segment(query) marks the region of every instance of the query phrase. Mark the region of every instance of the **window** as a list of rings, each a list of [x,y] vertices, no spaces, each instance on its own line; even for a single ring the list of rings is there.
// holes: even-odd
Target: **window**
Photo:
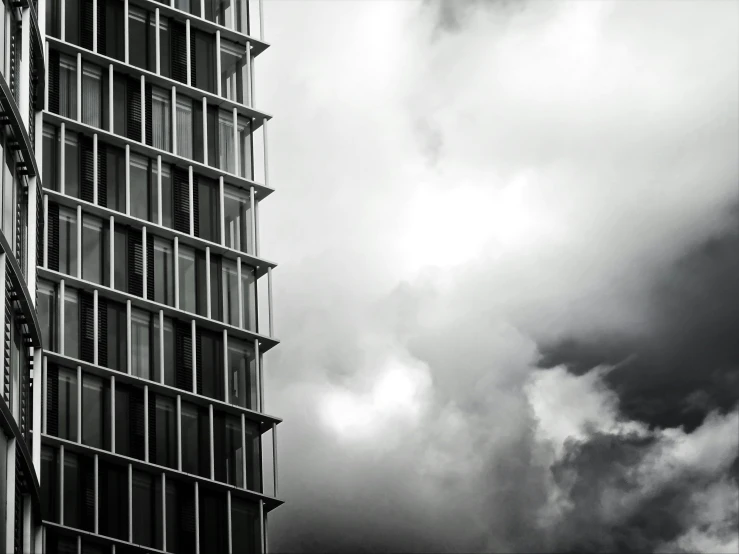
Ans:
[[[149,158],[136,154],[130,154],[130,177],[131,215],[140,219],[151,221],[153,220],[152,211],[149,200],[150,199],[149,186]]]
[[[55,337],[55,327],[54,323],[56,315],[56,292],[54,284],[39,279],[38,284],[38,316],[41,329],[41,335],[43,348],[47,350],[56,350]]]
[[[102,127],[102,74],[101,69],[91,64],[84,63],[82,77],[82,122],[98,128]]]
[[[238,279],[236,262],[226,259],[222,259],[221,289],[223,293],[222,301],[223,305],[224,322],[228,323],[235,326],[239,326]]]
[[[48,124],[44,124],[43,131],[43,186],[52,190],[58,191],[59,189],[60,152],[60,132],[59,128]]]
[[[166,502],[167,550],[181,554],[194,554],[196,538],[195,527],[195,516],[194,485],[190,483],[185,483],[168,478],[166,482]],[[210,548],[204,548],[200,552],[210,552]]]
[[[64,184],[64,193],[70,196],[80,198],[80,155],[79,142],[77,133],[65,132],[65,161]]]
[[[129,9],[129,37],[131,38],[129,48],[129,63],[142,69],[153,71],[155,70],[155,48],[153,23],[154,17],[151,13],[131,6]]]
[[[145,459],[144,394],[144,389],[116,383],[115,422],[115,452],[141,460]]]
[[[64,457],[64,481],[63,494],[64,509],[63,524],[90,531],[94,530],[94,463],[91,457],[66,451]]]
[[[75,58],[63,55],[60,55],[59,88],[59,115],[73,119],[77,119],[77,66]],[[69,33],[69,26],[67,30]]]
[[[196,181],[194,184],[197,190],[196,219],[195,229],[196,235],[202,238],[216,243],[220,243],[220,213],[219,186],[217,181],[201,176],[196,176]]]
[[[250,194],[245,191],[232,187],[226,187],[224,193],[224,218],[226,241],[226,246],[247,253],[252,253],[253,236],[252,215]]]
[[[224,400],[224,366],[223,337],[222,333],[198,328],[196,332],[197,348],[197,359],[196,369],[198,373],[198,393],[219,400]]]
[[[223,171],[231,173],[235,173],[236,166],[235,161],[234,145],[233,122],[233,114],[219,109],[218,118],[218,148],[219,162],[218,167]]]
[[[77,215],[75,211],[60,207],[59,210],[59,271],[68,275],[77,276]]]
[[[125,304],[105,299],[99,299],[99,311],[103,313],[99,317],[99,336],[102,343],[99,347],[99,364],[117,371],[125,372],[127,368],[127,310]]]
[[[169,93],[163,89],[152,87],[152,112],[151,116],[152,124],[152,146],[159,149],[167,151],[171,151],[171,129],[170,131],[172,113]]]
[[[194,49],[191,49],[191,81],[193,86],[211,93],[216,93],[216,79],[215,37],[214,35],[191,27],[191,36],[194,37]]]
[[[170,242],[156,237],[152,237],[153,241],[154,259],[154,301],[165,304],[170,306],[174,306],[174,275],[172,246]]]
[[[125,150],[106,143],[105,148],[105,153],[106,179],[99,179],[98,184],[99,187],[107,187],[106,196],[107,202],[107,207],[125,214],[126,208],[126,165]]]
[[[114,264],[113,284],[115,289],[124,292],[128,292],[128,278],[127,263],[128,241],[128,232],[126,227],[119,224],[115,224],[114,233],[114,246],[113,250]]]
[[[190,159],[193,159],[193,111],[192,107],[193,101],[189,98],[181,96],[177,98],[176,108],[177,154]]]
[[[162,202],[161,225],[171,228],[173,227],[173,198],[172,177],[169,164],[161,163],[161,194]],[[153,169],[153,189],[158,179],[158,170],[155,166]]]
[[[103,225],[103,221],[95,217],[85,214],[83,218],[82,241],[82,277],[86,280],[99,284],[108,285],[109,264],[108,255],[108,227]]]
[[[243,323],[245,328],[256,332],[257,312],[257,308],[256,304],[257,300],[256,295],[257,291],[256,286],[256,279],[254,269],[242,263],[241,269],[242,289],[243,311]]]
[[[174,399],[156,394],[154,399],[155,415],[155,425],[153,429],[150,429],[150,450],[153,450],[153,455],[150,454],[150,460],[154,463],[172,468],[177,468],[177,447],[176,424],[176,412]],[[155,439],[152,443],[152,434]]]
[[[245,424],[245,448],[247,484],[246,485],[249,490],[253,490],[258,492],[262,492],[262,470],[261,447],[261,435],[259,425],[252,421],[246,420]]]
[[[80,327],[79,323],[80,315],[77,290],[66,288],[64,296],[64,322],[65,326],[64,331],[64,349],[63,354],[74,358],[79,358],[80,354],[80,340],[79,342]]]
[[[65,32],[65,40],[73,44],[80,45],[80,21],[81,21],[79,8],[80,4],[80,0],[66,0],[65,5],[65,24],[64,28]]]
[[[109,381],[90,374],[83,374],[82,387],[82,442],[87,445],[98,448],[110,449],[110,442],[107,430],[110,420],[110,390]]]
[[[133,375],[147,379],[151,379],[151,345],[152,341],[151,332],[151,321],[152,317],[150,313],[137,309],[133,309],[131,319],[131,354],[132,358],[131,371]]]
[[[209,418],[207,410],[199,406],[182,402],[181,407],[182,421],[181,425],[182,445],[182,470],[185,472],[206,477],[210,476],[210,459]]]
[[[259,546],[260,540],[260,528],[258,507],[249,502],[232,494],[231,511],[232,545],[232,550],[233,554],[251,554],[260,550]]]
[[[163,367],[164,373],[163,383],[172,386],[176,386],[175,369],[176,362],[175,343],[175,335],[173,323],[170,318],[163,318],[164,325],[162,334],[163,336],[162,347],[164,350],[164,363]],[[159,343],[157,339],[155,342],[155,358],[157,365],[159,362]],[[155,318],[154,326],[157,337],[159,336],[159,319]]]
[[[209,490],[207,487],[200,487],[199,492],[199,515],[200,531],[199,535],[201,548],[201,551],[224,552],[228,552],[227,504],[225,492],[221,491],[218,492]]]
[[[162,544],[162,515],[163,517],[161,479],[143,471],[132,471],[132,517],[133,543],[152,547],[161,548]]]
[[[61,367],[58,370],[58,437],[73,441],[77,441],[77,436],[78,420],[77,413],[79,402],[78,398],[77,371]]]
[[[99,463],[99,500],[101,506],[105,506],[104,510],[99,510],[99,529],[101,534],[123,540],[128,540],[128,481],[127,470],[123,467],[101,459]]]
[[[46,3],[46,34],[56,38],[60,38],[60,0],[48,0]],[[0,32],[1,41],[0,52],[4,44],[4,38],[3,34],[4,28]],[[2,14],[2,20],[5,21],[5,13],[4,2],[0,13]]]
[[[45,445],[41,446],[41,481],[44,485],[41,489],[41,503],[46,519],[58,523],[59,501],[59,458],[57,448]],[[0,466],[0,487],[3,487],[5,482],[5,465]],[[6,459],[6,456],[0,456],[0,464],[4,464]],[[6,503],[2,501],[0,509],[4,509]],[[4,531],[4,526],[1,527],[0,532]],[[0,521],[5,521],[4,516]],[[0,439],[4,438],[3,434]]]
[[[255,409],[257,405],[256,364],[253,348],[244,341],[229,337],[228,342],[229,398],[232,404],[249,409]]]
[[[223,96],[235,102],[244,103],[246,99],[247,75],[247,60],[245,46],[221,39],[221,92]]]
[[[193,248],[180,245],[178,249],[179,267],[179,305],[180,309],[193,313],[196,311],[196,291],[195,268],[195,257]]]
[[[252,151],[251,128],[251,123],[244,117],[238,115],[237,122],[237,137],[239,152],[239,169],[238,174],[242,177],[249,179],[253,179],[253,164]]]
[[[124,33],[124,14],[123,3],[118,0],[98,0],[98,53],[123,61],[125,56]]]
[[[160,33],[160,74],[165,77],[171,77],[171,66],[172,62],[171,51],[171,36],[169,30],[169,18],[162,16],[160,12],[160,25],[159,29]]]
[[[214,459],[215,479],[239,487],[243,487],[244,453],[242,442],[241,419],[232,415],[220,413],[214,413]]]

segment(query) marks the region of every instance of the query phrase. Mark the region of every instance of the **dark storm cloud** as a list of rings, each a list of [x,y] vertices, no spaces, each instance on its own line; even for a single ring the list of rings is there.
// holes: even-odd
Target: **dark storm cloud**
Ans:
[[[713,237],[693,248],[662,273],[648,289],[646,310],[650,324],[640,333],[621,337],[617,331],[609,336],[590,336],[585,333],[566,337],[554,343],[540,345],[542,368],[564,365],[578,375],[602,365],[617,365],[604,379],[617,392],[624,415],[659,427],[685,426],[688,430],[697,427],[713,409],[732,410],[739,398],[739,341],[736,334],[739,327],[739,232],[736,227],[724,236]],[[739,209],[733,209],[733,215],[739,227]]]

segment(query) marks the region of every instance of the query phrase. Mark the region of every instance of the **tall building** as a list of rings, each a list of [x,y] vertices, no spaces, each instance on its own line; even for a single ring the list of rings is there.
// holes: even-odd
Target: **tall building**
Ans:
[[[235,554],[267,551],[266,515],[282,503],[277,497],[276,426],[281,420],[264,412],[263,354],[277,344],[272,332],[271,281],[274,264],[259,256],[259,203],[273,191],[268,185],[266,127],[269,116],[255,107],[254,62],[265,49],[261,0],[25,0],[3,1],[0,49],[0,151],[3,162],[0,219],[0,261],[5,292],[0,454],[0,540],[7,552]]]

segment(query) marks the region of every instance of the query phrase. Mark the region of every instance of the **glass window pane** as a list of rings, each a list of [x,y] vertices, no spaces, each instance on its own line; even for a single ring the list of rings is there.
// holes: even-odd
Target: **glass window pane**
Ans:
[[[170,166],[167,164],[162,164],[162,176],[161,180],[162,184],[162,225],[169,228],[173,228],[173,198],[172,179]]]
[[[223,171],[235,173],[234,145],[233,126],[233,114],[219,109],[218,118],[218,144],[219,168]]]
[[[115,452],[129,457],[131,453],[130,436],[131,438],[130,425],[131,412],[129,402],[129,387],[116,382],[115,393]]]
[[[171,243],[155,236],[153,241],[154,253],[154,300],[170,306],[174,306],[174,280],[173,253]]]
[[[199,509],[200,539],[201,551],[224,552],[228,552],[227,503],[225,491],[212,491],[205,487],[199,488]]]
[[[245,447],[247,482],[247,489],[262,492],[262,484],[261,435],[258,424],[247,420],[245,428]]]
[[[245,328],[256,332],[256,319],[257,315],[256,306],[256,279],[254,269],[242,263],[241,271],[242,283],[243,315],[243,321]]]
[[[233,554],[252,554],[259,551],[259,547],[260,527],[258,513],[258,507],[250,502],[232,495],[231,509],[232,529],[232,550]]]
[[[244,452],[242,443],[241,418],[228,414],[214,413],[214,454],[215,476],[216,480],[240,487],[243,487]]]
[[[216,93],[216,81],[215,35],[205,32],[199,30],[191,29],[191,33],[195,32],[195,53],[194,51],[196,71],[194,77],[193,86],[211,93]]]
[[[170,94],[165,90],[154,87],[152,91],[152,146],[167,151],[171,151],[171,133],[170,129],[172,113],[171,112]]]
[[[229,399],[231,403],[247,409],[255,409],[257,400],[256,373],[256,362],[253,348],[245,342],[228,336]]]
[[[176,106],[177,116],[177,154],[192,159],[193,157],[193,117],[192,100],[188,98],[182,98],[178,97]]]
[[[244,103],[245,99],[245,90],[247,85],[246,56],[245,46],[221,39],[221,91],[223,96],[236,102]]]
[[[197,176],[198,198],[198,236],[206,240],[218,243],[220,242],[219,193],[219,186],[217,181],[201,176]]]
[[[129,46],[129,63],[142,69],[153,69],[149,67],[149,50],[155,48],[155,44],[149,44],[150,38],[148,31],[149,24],[148,23],[149,14],[145,11],[131,6],[129,9],[129,35],[131,39]]]
[[[243,177],[249,179],[253,179],[253,164],[252,155],[251,124],[244,118],[239,116],[237,121],[238,125],[237,131],[238,135],[239,159],[239,170],[238,174]]]
[[[147,379],[152,379],[151,370],[151,313],[133,308],[131,319],[131,338],[132,342],[131,349],[131,371],[133,375]]]
[[[79,336],[80,332],[79,325],[80,316],[79,311],[78,296],[75,290],[67,288],[64,295],[65,306],[64,323],[65,323],[64,334],[64,350],[63,354],[75,358],[79,358]]]
[[[161,490],[161,478],[142,471],[132,471],[132,485],[133,543],[142,545],[161,548],[162,536],[162,520],[163,516],[161,502],[162,495]]]
[[[253,238],[251,200],[248,192],[232,187],[226,187],[224,191],[224,220],[226,240],[226,246],[244,252],[251,253]]]
[[[103,223],[100,219],[84,214],[83,218],[82,241],[82,252],[83,256],[82,263],[83,279],[100,284],[105,284],[104,274],[104,269],[107,264],[104,254],[107,250],[103,236]]]
[[[59,128],[48,124],[44,124],[43,131],[43,187],[57,191],[59,186],[60,154],[60,135]]]
[[[99,183],[99,186],[107,186],[107,207],[120,212],[125,213],[126,205],[125,177],[126,173],[125,160],[125,150],[106,143],[106,183]]]
[[[106,429],[110,424],[106,415],[110,413],[110,393],[109,382],[97,376],[83,373],[82,392],[82,443],[93,447],[109,449],[109,444]]]
[[[130,156],[130,179],[131,215],[140,219],[152,221],[151,212],[149,201],[150,196],[149,191],[149,159],[143,156],[132,154]]]
[[[171,318],[164,318],[163,340],[164,356],[164,383],[171,386],[176,386],[175,361],[175,344],[174,327]]]
[[[184,472],[202,476],[210,476],[210,457],[209,418],[207,410],[199,406],[182,402],[181,407],[182,421],[181,425],[182,443],[182,468]]]
[[[180,309],[194,313],[196,309],[195,262],[194,251],[191,247],[179,246],[178,251],[179,263],[178,267],[179,273],[179,277]]]
[[[58,371],[58,425],[59,437],[73,441],[77,441],[78,416],[77,418],[78,400],[77,371],[66,368],[60,367]]]
[[[60,55],[60,62],[59,85],[60,90],[59,107],[59,115],[73,119],[77,119],[77,66],[76,59],[65,55]]]
[[[120,291],[128,292],[127,273],[127,261],[126,257],[127,249],[127,233],[126,228],[118,224],[115,225],[114,248],[114,288]]]
[[[54,324],[57,312],[56,309],[56,292],[54,284],[40,280],[38,282],[38,315],[42,338],[43,349],[56,351],[55,338],[55,326]]]
[[[154,434],[156,439],[155,448],[154,463],[172,468],[176,468],[177,464],[176,423],[176,416],[175,399],[159,395],[155,395],[155,425]]]
[[[171,48],[169,26],[169,18],[163,17],[160,12],[160,75],[167,77],[171,77]]]
[[[221,289],[223,293],[222,301],[223,305],[224,321],[232,325],[239,326],[239,316],[238,311],[239,307],[238,298],[238,278],[236,262],[226,259],[222,259]]]
[[[80,45],[80,19],[79,0],[66,0],[65,5],[65,40],[73,44]]]
[[[77,276],[77,212],[60,206],[59,211],[59,271],[68,275]]]
[[[101,506],[105,506],[104,510],[99,510],[99,528],[101,534],[123,540],[128,540],[128,476],[126,468],[111,463],[106,460],[101,459],[99,463],[99,500]]]
[[[99,128],[101,127],[102,105],[102,73],[99,67],[86,63],[83,64],[82,85],[82,122]]]
[[[65,150],[64,193],[76,198],[80,198],[80,188],[79,183],[80,179],[79,162],[79,143],[77,133],[65,131]]]
[[[58,449],[47,445],[43,445],[41,451],[41,481],[44,485],[41,489],[41,503],[45,517],[51,521],[58,523],[59,501],[59,462]],[[0,477],[0,487],[4,487],[5,479],[5,455],[0,458]],[[5,503],[4,501],[0,509],[4,509]],[[5,521],[3,517],[1,521]]]
[[[206,396],[219,400],[224,400],[224,367],[223,336],[221,332],[215,332],[203,329],[198,329],[199,342],[198,346],[201,352],[200,358],[205,361],[205,366],[198,368],[202,385],[202,389],[201,393]]]
[[[106,300],[107,308],[107,337],[103,337],[103,340],[107,340],[106,347],[107,356],[103,356],[103,351],[99,355],[99,363],[102,365],[118,371],[126,371],[127,367],[127,316],[126,305],[121,303],[115,302],[110,300]]]

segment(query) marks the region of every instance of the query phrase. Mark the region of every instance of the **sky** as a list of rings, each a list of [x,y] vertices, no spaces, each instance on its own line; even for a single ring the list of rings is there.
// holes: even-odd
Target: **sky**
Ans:
[[[261,254],[280,265],[274,272],[275,332],[282,343],[265,356],[266,409],[285,419],[278,429],[279,494],[287,503],[268,516],[271,552],[739,552],[739,302],[739,3],[733,1],[265,0],[265,35],[271,47],[257,59],[257,105],[274,116],[269,128],[270,183],[277,191],[261,204]]]

